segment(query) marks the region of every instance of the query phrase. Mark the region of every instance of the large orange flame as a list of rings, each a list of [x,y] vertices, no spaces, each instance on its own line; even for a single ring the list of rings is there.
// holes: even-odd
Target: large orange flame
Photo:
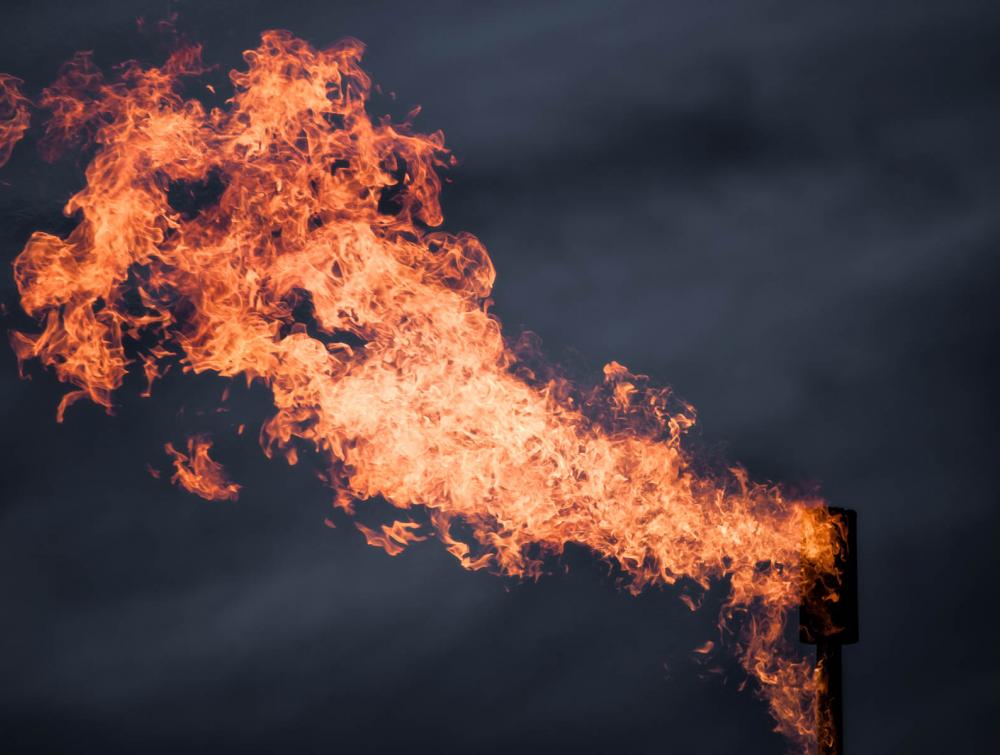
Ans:
[[[786,622],[797,606],[805,569],[832,570],[835,526],[818,501],[792,500],[775,487],[753,484],[739,468],[715,476],[696,473],[681,438],[694,421],[693,411],[615,362],[604,367],[604,384],[587,392],[537,367],[520,346],[506,341],[489,307],[495,269],[476,237],[432,230],[441,223],[438,170],[451,162],[440,132],[426,135],[365,113],[371,82],[359,65],[363,45],[351,38],[319,52],[287,32],[269,31],[257,49],[245,52],[246,70],[231,72],[234,94],[223,109],[210,109],[179,94],[180,78],[202,72],[199,47],[182,47],[159,69],[126,63],[112,81],[104,78],[87,55],[77,55],[38,102],[52,113],[40,144],[46,157],[93,140],[97,149],[86,171],[86,184],[65,206],[80,221],[66,238],[36,231],[13,265],[24,311],[41,323],[40,333],[11,335],[19,360],[38,359],[73,387],[58,412],[82,396],[108,408],[131,363],[139,363],[151,383],[173,359],[192,372],[257,381],[270,388],[276,412],[260,431],[264,451],[291,454],[304,442],[324,458],[341,507],[378,495],[417,516],[375,530],[359,526],[368,542],[396,554],[409,543],[434,534],[465,567],[533,578],[572,542],[619,566],[633,591],[686,579],[704,588],[721,579],[732,584],[721,618],[733,631],[722,638],[760,687],[780,730],[799,750],[814,747],[816,727],[812,665],[793,650]],[[172,448],[178,483],[210,498],[234,498],[237,492],[200,438],[184,453]],[[9,133],[24,131],[17,115]]]

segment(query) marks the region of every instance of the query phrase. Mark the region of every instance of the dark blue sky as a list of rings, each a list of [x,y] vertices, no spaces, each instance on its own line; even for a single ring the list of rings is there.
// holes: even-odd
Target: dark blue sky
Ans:
[[[995,406],[1000,175],[997,157],[1000,14],[990,2],[572,2],[546,3],[7,2],[0,37],[0,70],[21,76],[36,93],[76,49],[94,49],[99,63],[152,55],[134,29],[134,17],[180,10],[180,26],[228,70],[266,27],[285,27],[319,46],[350,34],[368,43],[367,67],[404,111],[421,103],[420,127],[443,130],[460,163],[444,193],[445,226],[482,237],[498,266],[497,309],[510,332],[527,327],[541,335],[549,353],[586,381],[612,358],[672,386],[700,410],[699,444],[748,465],[753,476],[820,488],[832,502],[860,510],[862,643],[846,650],[848,753],[988,752],[998,738],[995,711],[1000,669],[991,637],[997,525]],[[245,491],[237,504],[206,504],[146,475],[144,463],[163,464],[162,443],[213,426],[206,414],[223,387],[212,380],[168,379],[152,403],[124,393],[116,418],[77,404],[59,427],[53,415],[61,389],[48,374],[19,382],[12,353],[0,348],[0,722],[5,752],[779,753],[782,748],[759,701],[694,664],[689,651],[712,635],[712,604],[692,615],[669,590],[632,598],[583,553],[570,554],[570,571],[527,586],[464,571],[438,545],[420,543],[395,560],[367,546],[353,527],[325,528],[329,494],[305,471],[263,461],[252,440],[224,448]],[[35,228],[66,229],[58,209],[79,182],[79,164],[43,165],[27,142],[0,175],[0,253],[10,261]],[[248,416],[262,418],[266,396],[237,395]],[[10,272],[0,274],[0,292],[9,308],[16,303]]]

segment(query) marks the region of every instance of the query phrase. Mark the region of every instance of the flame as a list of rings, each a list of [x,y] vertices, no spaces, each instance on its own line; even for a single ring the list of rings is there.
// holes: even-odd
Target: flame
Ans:
[[[15,146],[20,140],[28,129],[30,120],[29,106],[31,102],[21,93],[21,80],[7,74],[0,73],[0,168],[7,163]]]
[[[139,364],[150,384],[169,366],[264,384],[271,392],[276,412],[260,431],[267,456],[310,446],[328,463],[338,505],[351,514],[354,502],[380,495],[400,510],[425,511],[423,526],[411,518],[375,529],[357,525],[368,542],[393,554],[432,534],[467,568],[534,578],[572,542],[619,566],[631,591],[684,581],[703,591],[714,581],[729,580],[721,640],[756,682],[781,732],[802,751],[815,745],[814,671],[787,638],[806,570],[832,571],[837,541],[820,501],[789,498],[776,487],[752,483],[740,468],[715,475],[697,473],[681,440],[694,421],[694,411],[616,362],[605,366],[603,384],[586,391],[539,364],[531,339],[507,342],[489,304],[496,271],[484,246],[471,234],[441,232],[439,171],[452,163],[441,133],[417,134],[409,121],[372,120],[365,110],[372,83],[360,66],[363,44],[350,38],[321,51],[283,31],[267,31],[258,48],[244,53],[246,69],[230,73],[234,93],[221,109],[181,96],[181,79],[204,71],[198,46],[181,47],[160,69],[128,62],[108,81],[85,53],[74,58],[38,103],[52,113],[40,146],[46,158],[94,142],[85,185],[64,207],[80,221],[65,238],[36,231],[13,266],[23,310],[39,322],[40,332],[11,334],[18,361],[38,359],[74,388],[60,403],[58,418],[73,401],[85,397],[108,409],[131,364]],[[197,437],[184,453],[168,445],[178,484],[207,498],[235,498],[239,489],[208,454],[210,443]]]
[[[199,435],[187,439],[187,454],[178,450],[170,443],[165,444],[165,450],[172,457],[175,471],[170,480],[187,491],[208,500],[236,500],[241,486],[227,479],[223,466],[208,455],[213,443],[206,437]]]
[[[396,520],[390,525],[381,525],[381,532],[376,531],[360,523],[355,523],[356,528],[361,531],[369,545],[382,548],[391,556],[397,555],[403,551],[408,544],[427,539],[413,531],[420,528],[421,524],[411,521],[400,521]]]

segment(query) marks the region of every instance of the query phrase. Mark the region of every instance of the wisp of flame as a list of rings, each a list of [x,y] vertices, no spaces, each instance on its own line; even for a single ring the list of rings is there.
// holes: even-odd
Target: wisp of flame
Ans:
[[[358,525],[368,542],[394,555],[415,541],[435,536],[464,567],[533,578],[571,542],[618,566],[631,591],[685,580],[702,587],[729,582],[722,613],[727,645],[767,701],[779,731],[803,752],[815,745],[813,666],[793,648],[789,628],[806,570],[833,570],[836,526],[819,501],[789,498],[776,487],[752,483],[739,467],[716,474],[697,473],[683,436],[694,421],[694,411],[613,361],[604,368],[604,383],[588,391],[537,365],[519,344],[506,340],[489,304],[496,271],[485,248],[472,234],[440,232],[439,171],[452,162],[441,133],[419,134],[410,123],[371,119],[365,109],[372,83],[359,64],[364,45],[350,38],[321,51],[285,32],[269,31],[230,76],[234,92],[224,107],[210,109],[180,94],[182,79],[203,73],[199,46],[182,46],[159,68],[127,62],[108,80],[85,54],[78,54],[37,100],[49,116],[39,146],[50,159],[62,150],[95,144],[83,187],[64,207],[79,222],[66,237],[34,232],[13,266],[23,310],[40,324],[36,332],[11,333],[18,360],[38,359],[74,388],[59,405],[58,418],[80,397],[109,408],[131,365],[141,367],[151,385],[169,364],[264,385],[273,397],[274,414],[260,429],[264,452],[296,458],[296,448],[313,448],[343,510],[378,495],[408,515],[378,530]],[[183,451],[168,445],[175,467],[174,481],[208,499],[233,499],[240,490],[209,455],[210,441],[198,436]],[[11,76],[0,80],[0,165],[28,126],[28,104]],[[216,186],[214,199],[183,211],[170,202],[172,189]]]

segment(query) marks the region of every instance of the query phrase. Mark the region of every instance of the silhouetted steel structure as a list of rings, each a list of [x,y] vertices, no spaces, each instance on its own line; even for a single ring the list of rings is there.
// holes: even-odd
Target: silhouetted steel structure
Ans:
[[[858,642],[857,512],[853,510],[831,507],[830,512],[842,519],[844,542],[836,565],[841,577],[838,602],[828,602],[820,609],[819,585],[806,585],[800,610],[800,641],[816,645],[817,665],[817,719],[819,723],[819,755],[844,755],[842,655],[842,646]]]

